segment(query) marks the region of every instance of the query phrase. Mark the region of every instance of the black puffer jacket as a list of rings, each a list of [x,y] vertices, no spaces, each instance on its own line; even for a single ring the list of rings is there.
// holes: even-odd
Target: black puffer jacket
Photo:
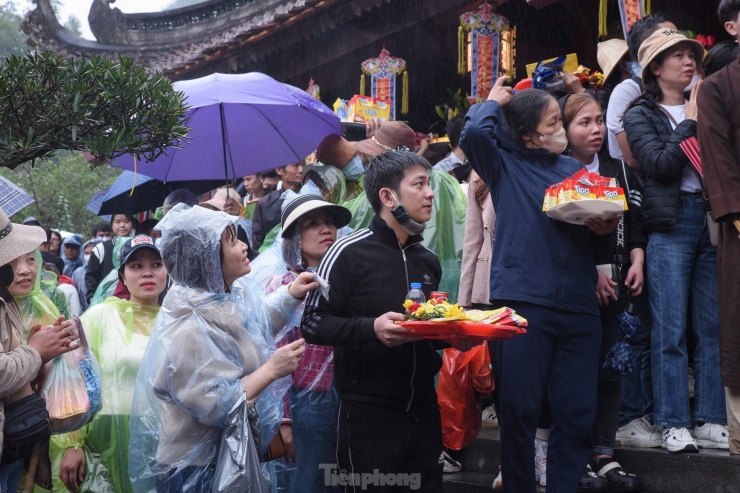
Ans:
[[[697,122],[693,120],[683,120],[674,130],[667,115],[659,108],[658,104],[651,95],[646,95],[627,111],[624,118],[624,127],[631,150],[645,175],[645,183],[642,206],[645,216],[645,221],[648,232],[665,231],[674,229],[678,211],[679,193],[684,167],[691,164],[679,145],[682,141],[697,134]]]

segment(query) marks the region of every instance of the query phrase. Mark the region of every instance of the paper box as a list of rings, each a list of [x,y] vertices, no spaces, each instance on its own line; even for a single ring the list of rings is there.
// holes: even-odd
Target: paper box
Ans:
[[[381,121],[388,121],[390,118],[390,102],[386,100],[377,99],[367,96],[355,95],[347,104],[347,121],[354,122],[360,122],[365,123],[375,117]]]

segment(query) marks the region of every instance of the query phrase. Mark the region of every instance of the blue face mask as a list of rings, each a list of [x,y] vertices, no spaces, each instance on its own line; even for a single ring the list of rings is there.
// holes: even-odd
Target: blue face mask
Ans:
[[[628,62],[627,64],[630,74],[634,77],[641,77],[642,73],[642,68],[638,62]]]
[[[356,154],[347,164],[343,169],[346,179],[350,181],[358,181],[365,171],[359,154]]]

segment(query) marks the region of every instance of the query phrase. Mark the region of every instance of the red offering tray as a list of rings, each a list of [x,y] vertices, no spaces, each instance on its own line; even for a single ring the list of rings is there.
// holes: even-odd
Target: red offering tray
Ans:
[[[445,321],[441,322],[427,321],[404,321],[395,323],[401,326],[415,331],[426,339],[510,339],[520,334],[525,334],[526,330],[517,326],[505,325],[488,324],[460,321]]]

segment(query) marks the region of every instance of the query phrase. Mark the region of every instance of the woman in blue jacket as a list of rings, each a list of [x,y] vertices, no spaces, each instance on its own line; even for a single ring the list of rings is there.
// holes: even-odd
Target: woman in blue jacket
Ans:
[[[552,429],[548,448],[547,491],[575,491],[591,455],[591,429],[595,419],[596,393],[601,326],[595,291],[597,274],[590,245],[591,235],[587,228],[550,219],[541,209],[546,188],[572,175],[584,167],[580,162],[562,155],[567,143],[557,101],[546,92],[533,89],[512,94],[511,88],[502,87],[506,76],[498,79],[487,100],[470,108],[460,145],[476,171],[489,187],[497,215],[496,238],[491,264],[490,295],[492,304],[509,306],[529,320],[528,334],[501,344],[501,424],[503,491],[520,493],[535,492],[533,443],[543,397],[548,396],[552,419]],[[595,232],[605,234],[613,230],[617,222],[592,219],[586,225]]]

